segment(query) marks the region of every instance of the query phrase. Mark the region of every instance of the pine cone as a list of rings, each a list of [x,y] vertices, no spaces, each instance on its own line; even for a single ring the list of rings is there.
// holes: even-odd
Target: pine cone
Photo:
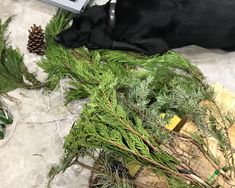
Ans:
[[[43,30],[40,25],[38,26],[35,25],[37,24],[34,24],[29,31],[28,41],[27,48],[28,49],[30,53],[35,53],[39,55],[44,55],[46,46],[45,41],[45,36]]]

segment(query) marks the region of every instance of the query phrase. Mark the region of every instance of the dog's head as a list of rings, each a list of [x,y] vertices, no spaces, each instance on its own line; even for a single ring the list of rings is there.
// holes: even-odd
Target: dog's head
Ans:
[[[91,32],[91,26],[90,19],[85,19],[81,16],[80,16],[73,18],[73,21],[72,26],[55,36],[55,41],[60,44],[68,48],[77,48],[82,46],[86,44],[89,40]]]
[[[104,11],[102,7],[100,6],[95,6],[91,8],[90,8],[73,18],[73,22],[71,26],[67,29],[56,35],[55,40],[58,43],[68,48],[78,48],[89,43],[89,39],[90,39],[92,33],[92,29],[100,26],[96,23],[99,22],[100,24],[100,20],[102,20],[104,16]]]

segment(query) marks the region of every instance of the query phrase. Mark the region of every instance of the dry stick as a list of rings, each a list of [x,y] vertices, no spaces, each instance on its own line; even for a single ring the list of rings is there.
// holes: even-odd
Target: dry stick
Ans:
[[[201,150],[200,146],[197,146],[199,145],[190,138],[191,137],[186,138],[186,135],[184,139],[183,137],[184,141],[186,141],[184,140],[191,142],[193,144],[195,144],[202,153],[212,165],[212,167],[213,165],[215,169],[219,169],[219,167],[215,164],[211,160],[206,154],[205,155],[203,150]],[[190,169],[193,174],[194,170],[191,167],[186,164],[187,163],[182,162],[185,166],[185,167],[183,165],[181,165],[183,168],[187,167],[186,168]],[[175,155],[179,155],[180,154],[176,151],[165,146],[168,149],[172,151]],[[174,132],[176,133],[174,134],[178,134],[178,138],[181,139],[182,139],[182,135],[179,135],[183,133],[180,133]],[[179,149],[183,152],[187,153],[189,155],[191,154],[186,151],[182,149]],[[195,175],[193,176],[195,176],[201,180],[203,179],[202,178]],[[202,181],[206,182],[206,180],[204,180]],[[194,174],[196,174],[195,172]]]
[[[235,184],[232,184],[225,179],[224,180],[230,187],[231,185],[231,188],[235,187]]]
[[[182,133],[175,133],[177,132],[173,133],[179,135],[179,139],[183,139],[182,138],[186,139],[197,146],[198,148],[204,155],[214,167],[214,168],[218,169],[220,167],[214,163],[215,162],[211,160],[209,156],[205,153],[202,147],[190,137],[189,137],[186,135]]]
[[[174,171],[174,170],[171,169],[166,167],[163,165],[157,162],[146,157],[142,155],[140,155],[131,150],[127,149],[120,145],[116,143],[112,142],[108,141],[110,140],[105,140],[108,142],[113,145],[114,145],[119,148],[123,150],[128,153],[130,153],[135,156],[139,158],[141,158],[155,166],[156,166],[161,169],[172,174],[178,175],[182,177],[183,177],[185,176],[181,176],[183,175],[179,173]]]
[[[19,99],[18,99],[14,97],[9,95],[10,94],[1,93],[0,96],[2,96],[11,101],[17,103],[19,103]]]
[[[86,168],[86,169],[91,171],[95,169],[94,168],[81,162],[78,160],[77,160],[72,163],[74,164],[79,164],[81,167]]]
[[[178,172],[175,171],[169,168],[168,168],[161,164],[153,160],[147,158],[141,155],[140,155],[129,149],[125,148],[119,144],[116,143],[109,140],[102,138],[104,137],[99,136],[100,138],[100,140],[102,140],[110,144],[115,146],[120,149],[128,153],[130,153],[138,158],[141,158],[145,160],[146,161],[147,161],[153,165],[158,167],[158,168],[162,169],[167,172],[173,174],[183,177],[186,177],[184,176]],[[92,136],[97,137],[97,135],[90,135]]]
[[[86,169],[92,172],[98,173],[102,173],[100,172],[102,171],[97,170],[94,168],[81,162],[77,160],[73,162],[73,164],[77,164]],[[147,187],[150,188],[155,188],[151,186],[152,187],[149,187],[150,186],[145,184],[138,182],[137,182],[127,179],[124,180],[127,181],[129,183],[134,184],[139,187],[139,186],[143,186],[141,187],[146,186],[144,187],[149,186]],[[107,174],[102,172],[104,175],[109,175],[111,174]],[[122,179],[124,179],[123,177]]]
[[[180,154],[175,150],[167,146],[165,146],[163,147],[164,150],[164,147],[165,147],[166,150],[168,150],[174,154],[172,155],[175,155],[177,160],[178,160],[183,164],[178,165],[177,167],[185,169],[190,170],[190,172],[194,173],[194,171],[187,163],[180,161],[181,160],[177,158],[180,158]]]
[[[146,161],[153,165],[154,166],[155,166],[161,169],[167,173],[173,174],[177,176],[179,176],[188,180],[191,182],[196,182],[190,178],[189,177],[184,175],[169,168],[168,168],[161,164],[142,155],[140,155],[129,149],[125,148],[122,146],[116,143],[109,140],[102,138],[104,137],[99,136],[101,140],[102,140],[110,144],[111,145],[113,145],[120,149],[137,157],[137,158],[141,158],[141,159]],[[96,135],[90,135],[93,136],[98,136]]]
[[[148,162],[154,166],[155,166],[161,169],[167,173],[176,175],[177,176],[181,177],[188,180],[193,183],[195,183],[196,180],[202,188],[204,186],[201,186],[201,182],[199,182],[195,179],[192,177],[188,177],[188,175],[185,175],[178,172],[176,172],[173,170],[169,168],[168,168],[161,164],[144,156],[141,155],[141,156],[130,150],[128,150],[118,144],[116,144],[112,142],[111,144],[115,145],[115,146],[120,148],[121,149],[134,155],[139,158],[141,158]],[[211,186],[204,182],[203,183],[203,184],[209,186],[207,187],[211,187]],[[107,142],[109,142],[108,140]]]
[[[36,85],[24,84],[24,86],[26,89],[33,90],[37,90],[42,88],[43,86],[43,84],[39,85]]]
[[[213,162],[215,161],[211,160],[211,158],[207,155],[209,154],[205,153],[203,148],[194,140],[186,135],[182,133],[174,133],[179,135],[179,137],[187,139],[198,147],[198,148],[203,154],[206,158],[212,165],[213,167],[214,165],[214,168],[218,170],[219,168],[220,170],[220,167]],[[227,179],[230,179],[222,169],[221,168],[220,173]]]

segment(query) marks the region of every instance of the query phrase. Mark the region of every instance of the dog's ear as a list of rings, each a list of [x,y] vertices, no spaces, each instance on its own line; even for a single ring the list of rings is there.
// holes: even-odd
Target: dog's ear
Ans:
[[[105,20],[107,16],[106,13],[105,9],[103,5],[101,6],[96,6],[98,5],[94,6],[89,9],[85,12],[84,12],[83,16],[87,19],[89,19],[93,26],[94,25],[98,23],[99,24]]]
[[[83,32],[83,33],[90,32],[95,28],[98,27],[100,27],[100,25],[104,24],[107,16],[105,10],[103,6],[96,6],[92,7],[86,11],[83,12],[77,15],[73,20],[73,24],[72,26],[77,30]]]
[[[80,31],[83,33],[87,33],[91,32],[92,28],[92,25],[90,21],[88,20],[84,21],[83,21],[81,25]]]
[[[81,16],[80,15],[76,16],[73,20],[73,27],[82,32],[83,33],[90,32],[92,28],[92,24],[90,20],[90,18],[86,18],[86,16],[82,15]]]

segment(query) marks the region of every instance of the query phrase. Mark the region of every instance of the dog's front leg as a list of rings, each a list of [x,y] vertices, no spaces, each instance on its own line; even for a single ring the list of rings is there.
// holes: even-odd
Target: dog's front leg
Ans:
[[[141,48],[135,45],[130,44],[126,42],[114,41],[113,40],[111,47],[111,49],[118,50],[125,50],[130,51],[141,52],[142,50]]]
[[[166,52],[168,49],[169,51],[169,46],[163,39],[159,38],[149,38],[147,39],[142,39],[138,41],[136,41],[136,45],[138,45],[141,49],[143,53],[150,55],[156,54],[159,53],[157,54],[162,54]]]
[[[123,42],[113,41],[111,48],[113,49],[120,50],[126,50],[138,52],[143,53],[149,55],[157,54],[157,53],[161,54],[166,52],[169,48],[168,44],[163,40],[159,38],[155,39],[153,38],[149,38],[151,39],[143,39],[138,41],[137,40],[135,44],[131,44],[126,42]]]
[[[99,49],[100,47],[92,43],[88,42],[85,46],[90,49],[95,50],[95,49]]]

